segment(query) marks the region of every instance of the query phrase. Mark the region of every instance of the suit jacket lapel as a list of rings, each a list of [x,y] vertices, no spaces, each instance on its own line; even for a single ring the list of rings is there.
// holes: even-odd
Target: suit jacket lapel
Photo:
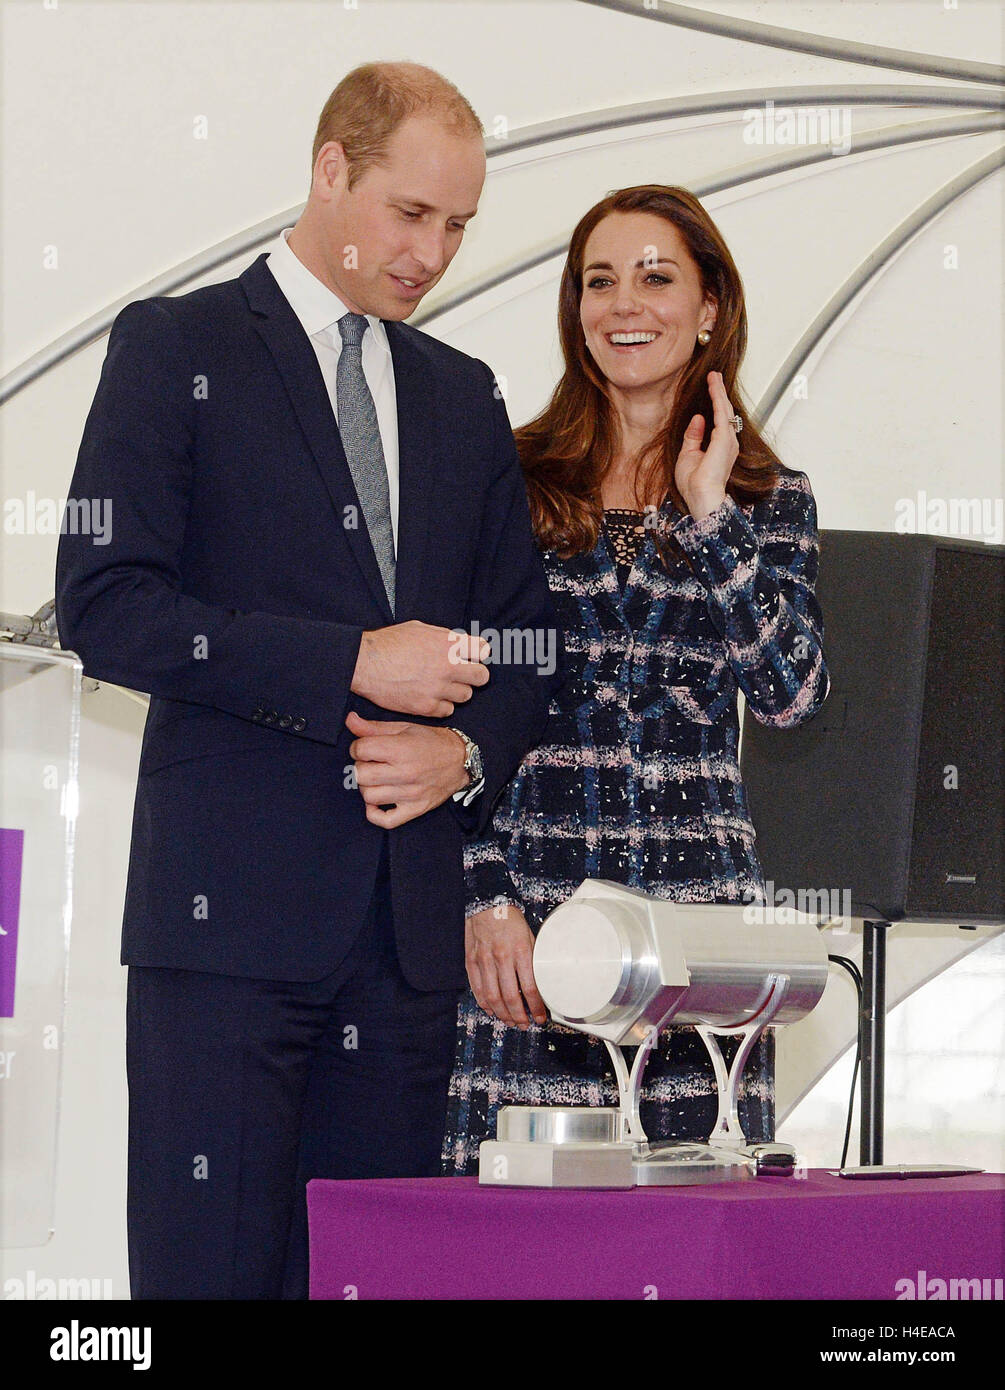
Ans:
[[[437,418],[435,373],[425,359],[420,340],[398,322],[384,321],[393,360],[398,428],[399,482],[398,537],[396,568],[396,622],[406,621],[414,611],[433,517],[434,485],[437,475],[437,435],[442,426]]]
[[[321,369],[313,347],[300,322],[266,265],[267,255],[263,254],[239,277],[254,317],[254,325],[269,349],[305,435],[331,501],[337,524],[343,531],[368,586],[390,623],[394,620],[337,427]],[[354,508],[357,527],[345,527],[346,508]]]

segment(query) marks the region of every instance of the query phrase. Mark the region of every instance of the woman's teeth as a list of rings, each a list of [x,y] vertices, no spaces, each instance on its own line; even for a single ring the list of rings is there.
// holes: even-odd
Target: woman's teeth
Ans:
[[[616,333],[608,335],[610,342],[615,345],[627,345],[646,344],[652,342],[659,335],[655,333],[636,332],[632,333]]]

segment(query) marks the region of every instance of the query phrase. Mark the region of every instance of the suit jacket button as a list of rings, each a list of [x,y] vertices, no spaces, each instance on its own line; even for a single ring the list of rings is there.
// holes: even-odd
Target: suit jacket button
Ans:
[[[263,708],[258,708],[252,714],[251,718],[256,721],[262,721],[265,712]]]
[[[298,732],[302,731],[307,726],[307,720],[302,717],[297,717],[293,722],[292,727],[293,731]]]
[[[278,717],[277,711],[269,710],[263,715],[263,722],[270,724],[275,722]]]
[[[292,721],[290,715],[284,715],[279,718],[278,723],[280,728],[288,728]]]

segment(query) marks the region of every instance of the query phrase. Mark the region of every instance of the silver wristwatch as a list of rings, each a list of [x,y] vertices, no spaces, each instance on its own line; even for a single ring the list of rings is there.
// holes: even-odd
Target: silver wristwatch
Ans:
[[[463,740],[465,747],[465,758],[464,767],[468,774],[470,779],[469,785],[454,794],[454,800],[462,800],[465,807],[481,791],[484,785],[483,767],[481,755],[478,746],[469,736],[459,729],[448,726]]]

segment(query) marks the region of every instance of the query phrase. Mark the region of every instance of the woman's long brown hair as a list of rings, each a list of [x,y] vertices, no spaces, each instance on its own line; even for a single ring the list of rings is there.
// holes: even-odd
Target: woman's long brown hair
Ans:
[[[514,432],[524,472],[534,531],[541,546],[567,557],[595,548],[602,520],[601,484],[618,447],[618,425],[604,379],[587,348],[580,318],[585,244],[595,227],[610,214],[643,212],[662,217],[678,229],[698,269],[703,292],[717,303],[717,317],[708,346],[698,345],[678,381],[675,399],[664,427],[636,458],[636,504],[659,506],[668,497],[681,514],[689,512],[673,476],[688,422],[699,412],[707,423],[703,447],[707,447],[714,415],[705,373],[720,371],[732,406],[744,417],[739,451],[725,490],[739,505],[764,497],[774,488],[782,465],[761,434],[736,378],[746,349],[747,327],[742,280],[721,234],[693,194],[681,187],[646,185],[614,191],[589,210],[573,231],[561,282],[559,300],[559,334],[566,368],[543,413]],[[655,540],[664,563],[684,553],[665,532]]]

